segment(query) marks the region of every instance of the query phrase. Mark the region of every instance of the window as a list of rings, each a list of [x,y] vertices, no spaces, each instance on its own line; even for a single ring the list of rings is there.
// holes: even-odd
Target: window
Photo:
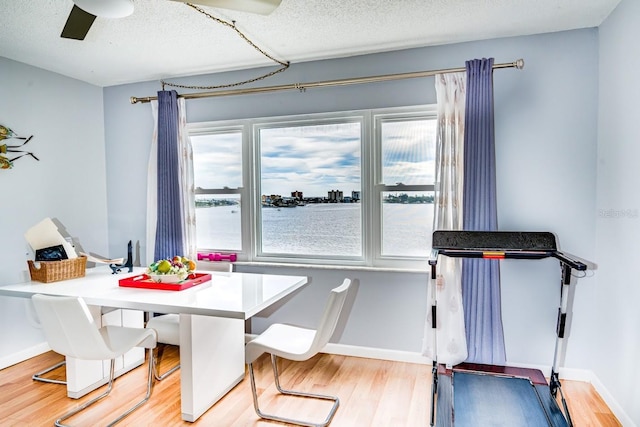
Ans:
[[[402,257],[425,257],[429,255],[433,220],[434,183],[435,167],[435,143],[436,121],[432,118],[418,116],[413,118],[404,116],[397,117],[381,115],[376,117],[376,126],[378,146],[381,154],[381,161],[376,170],[380,172],[379,183],[375,186],[377,199],[381,204],[380,224],[381,228],[381,256]]]
[[[197,243],[200,251],[236,251],[242,260],[374,266],[399,266],[425,260],[430,251],[433,210],[435,140],[435,110],[427,106],[313,115],[189,124],[194,153]]]
[[[196,214],[197,238],[197,248],[214,248],[221,251],[241,251],[243,247],[242,242],[241,220],[242,216],[242,203],[241,190],[243,186],[242,129],[219,129],[215,132],[207,133],[192,133],[191,138],[193,153]]]
[[[361,192],[361,166],[362,126],[361,119],[341,121],[331,120],[315,122],[273,126],[268,124],[258,126],[256,143],[259,150],[259,193],[261,197],[261,208],[258,213],[262,232],[258,236],[258,255],[280,254],[287,256],[362,259],[362,210],[358,199],[350,195]]]

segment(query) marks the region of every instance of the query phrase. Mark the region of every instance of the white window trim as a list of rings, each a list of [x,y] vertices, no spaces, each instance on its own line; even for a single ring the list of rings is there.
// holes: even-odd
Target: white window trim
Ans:
[[[242,152],[243,186],[236,189],[218,189],[207,192],[211,194],[239,194],[241,198],[242,244],[243,251],[238,252],[238,260],[243,262],[278,265],[295,265],[336,266],[393,269],[425,269],[427,265],[427,257],[410,257],[382,256],[381,227],[382,222],[381,207],[377,195],[385,191],[433,191],[435,185],[425,186],[406,185],[398,186],[383,185],[381,177],[380,121],[392,119],[423,118],[436,119],[436,105],[421,105],[417,106],[296,115],[260,118],[189,123],[187,127],[190,135],[198,135],[228,131],[242,132]],[[280,257],[259,253],[261,208],[259,175],[256,170],[260,160],[258,148],[258,133],[261,129],[272,125],[285,126],[323,123],[323,121],[344,122],[360,121],[362,125],[361,132],[361,193],[362,215],[362,257],[315,256],[311,257],[297,256]]]

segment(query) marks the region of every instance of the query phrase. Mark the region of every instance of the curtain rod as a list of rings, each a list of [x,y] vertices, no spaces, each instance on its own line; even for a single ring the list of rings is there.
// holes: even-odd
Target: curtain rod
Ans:
[[[431,76],[443,73],[466,72],[466,67],[439,70],[435,70],[376,76],[327,81],[304,83],[298,83],[283,85],[253,88],[226,90],[207,92],[182,94],[177,96],[187,99],[191,99],[226,96],[261,93],[296,89],[302,91],[310,88],[340,86],[365,83],[370,83]],[[513,62],[507,63],[494,64],[492,69],[509,68],[524,69],[524,59],[519,59]],[[130,99],[131,104],[142,103],[147,103],[153,100],[157,100],[157,96],[143,97],[140,98],[132,96]]]

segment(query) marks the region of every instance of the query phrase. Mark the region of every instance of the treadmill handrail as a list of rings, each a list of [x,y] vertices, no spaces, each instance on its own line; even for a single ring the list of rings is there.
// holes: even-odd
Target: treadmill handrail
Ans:
[[[578,271],[583,271],[587,270],[588,266],[584,263],[575,259],[576,257],[570,254],[561,252],[556,250],[553,255],[553,256],[558,259],[563,263]]]
[[[498,250],[458,249],[446,249],[442,248],[438,249],[434,248],[428,262],[432,266],[437,265],[437,256],[442,255],[451,257],[466,258],[503,259],[542,259],[552,257],[556,258],[573,269],[580,271],[587,271],[587,265],[582,262],[577,260],[576,257],[570,254],[557,251],[505,250],[506,251]]]

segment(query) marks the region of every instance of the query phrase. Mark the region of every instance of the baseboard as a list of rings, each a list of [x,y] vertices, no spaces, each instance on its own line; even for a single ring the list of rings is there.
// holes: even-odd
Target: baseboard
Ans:
[[[430,364],[433,362],[428,358],[419,353],[393,350],[348,345],[329,343],[323,350],[323,352],[332,354],[384,360],[422,364]]]
[[[594,375],[590,370],[560,367],[558,374],[560,378],[573,381],[579,381],[591,383]],[[551,365],[524,364],[507,362],[506,365],[509,366],[540,370],[548,378],[551,374]]]
[[[597,376],[593,375],[591,383],[613,413],[621,424],[622,426],[629,427],[639,427],[635,423],[626,413],[613,397],[605,386],[601,382]]]
[[[8,355],[0,359],[0,369],[3,369],[44,353],[51,350],[48,343],[44,342],[37,345],[23,350],[19,352]]]
[[[323,352],[331,354],[350,356],[402,362],[424,364],[432,364],[431,359],[426,357],[419,353],[357,346],[329,343],[323,350]],[[591,382],[594,376],[590,370],[563,368],[559,368],[559,378],[576,381]],[[545,376],[550,377],[551,366],[529,364],[507,363],[506,366],[514,366],[532,369],[537,369],[543,372]]]

